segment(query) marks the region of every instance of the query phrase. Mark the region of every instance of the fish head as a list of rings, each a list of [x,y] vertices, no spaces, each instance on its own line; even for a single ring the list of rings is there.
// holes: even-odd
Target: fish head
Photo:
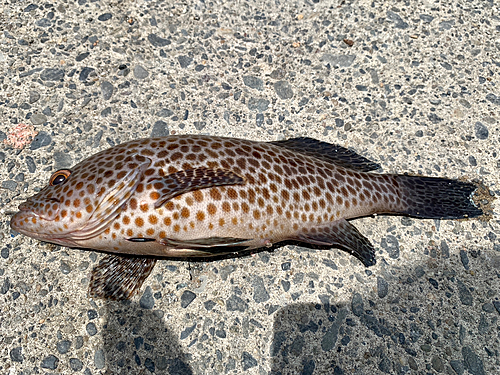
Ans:
[[[131,197],[140,181],[140,177],[150,160],[141,156],[124,159],[107,161],[97,154],[90,158],[70,169],[64,169],[54,172],[50,178],[48,184],[37,194],[29,198],[19,206],[19,211],[12,217],[10,225],[12,229],[27,236],[40,240],[70,247],[77,247],[86,241],[102,233],[119,214],[122,207]]]

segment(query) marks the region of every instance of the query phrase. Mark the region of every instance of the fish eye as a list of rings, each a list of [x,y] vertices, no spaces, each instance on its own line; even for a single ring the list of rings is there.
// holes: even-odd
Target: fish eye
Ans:
[[[62,169],[55,172],[54,172],[49,181],[49,185],[52,186],[63,184],[65,182],[72,172],[71,171],[66,169]]]

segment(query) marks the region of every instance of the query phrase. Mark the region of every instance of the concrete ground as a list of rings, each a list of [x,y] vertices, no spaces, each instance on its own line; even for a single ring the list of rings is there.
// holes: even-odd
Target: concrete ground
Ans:
[[[500,4],[494,0],[418,1],[209,1],[96,1],[92,0],[40,2],[2,0],[0,19],[0,180],[1,234],[0,265],[0,374],[327,374],[500,374],[500,228],[498,200],[493,202],[492,220],[439,221],[380,216],[352,222],[375,244],[378,264],[366,270],[356,259],[339,250],[321,251],[291,246],[246,257],[205,263],[160,261],[138,295],[128,304],[89,299],[87,293],[90,272],[104,254],[52,246],[9,231],[10,215],[24,199],[46,185],[52,171],[71,166],[98,151],[131,139],[168,134],[211,134],[270,141],[303,135],[343,145],[381,164],[384,172],[405,172],[482,181],[497,197],[500,193],[499,121],[500,117]],[[37,136],[22,149],[19,124]]]

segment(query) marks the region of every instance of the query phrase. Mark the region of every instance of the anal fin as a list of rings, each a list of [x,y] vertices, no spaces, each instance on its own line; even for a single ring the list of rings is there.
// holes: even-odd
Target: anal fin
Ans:
[[[93,270],[89,286],[89,296],[120,301],[128,299],[134,296],[140,289],[143,283],[152,271],[157,260],[153,258],[135,257],[130,257],[114,255],[106,255]]]
[[[367,267],[374,265],[376,262],[374,248],[370,241],[365,237],[351,224],[344,219],[342,219],[332,223],[331,225],[322,227],[316,227],[304,232],[295,238],[300,241],[316,245],[327,246],[337,246],[351,254],[361,261]]]

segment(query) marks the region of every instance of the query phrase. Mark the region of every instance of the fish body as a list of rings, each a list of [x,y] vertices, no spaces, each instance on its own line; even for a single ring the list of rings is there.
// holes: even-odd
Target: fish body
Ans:
[[[373,247],[347,220],[372,214],[391,213],[426,218],[459,218],[480,216],[482,212],[470,199],[477,186],[473,184],[449,179],[373,173],[379,166],[347,149],[308,138],[301,138],[272,142],[257,142],[240,139],[194,135],[185,135],[136,140],[121,144],[93,155],[72,168],[55,172],[46,187],[21,205],[10,223],[14,230],[33,238],[66,246],[93,249],[132,256],[128,258],[109,258],[104,262],[95,279],[109,287],[105,279],[115,263],[132,268],[139,262],[138,273],[145,267],[152,268],[150,262],[138,259],[144,256],[177,257],[204,257],[271,246],[280,242],[290,240],[325,246],[338,246],[352,253],[367,266],[375,263]],[[121,298],[109,292],[99,294]]]

